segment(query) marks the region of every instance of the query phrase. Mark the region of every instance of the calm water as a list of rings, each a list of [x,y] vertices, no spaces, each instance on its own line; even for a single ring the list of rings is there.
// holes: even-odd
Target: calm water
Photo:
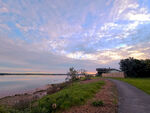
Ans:
[[[0,97],[2,97],[16,94],[26,92],[37,88],[42,87],[48,84],[59,83],[64,82],[66,77],[67,76],[62,75],[58,76],[46,75],[7,75],[3,76],[0,76]]]

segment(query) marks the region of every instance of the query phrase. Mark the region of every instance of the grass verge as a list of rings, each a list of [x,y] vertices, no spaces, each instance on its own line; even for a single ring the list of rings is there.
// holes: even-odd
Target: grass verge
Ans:
[[[88,99],[94,96],[94,95],[100,88],[104,83],[105,82],[100,81],[99,82],[87,83],[88,84],[74,83],[73,85],[66,88],[54,94],[50,95],[48,95],[44,97],[38,101],[38,105],[36,107],[32,108],[31,113],[49,113],[56,112],[58,111],[67,109],[71,107],[72,106],[77,105],[81,105],[85,103],[87,99]]]
[[[115,79],[123,81],[128,83],[142,90],[148,94],[150,94],[150,78],[115,78]]]
[[[99,82],[94,82],[83,84],[82,84],[78,82],[72,84],[61,90],[60,91],[50,95],[45,96],[41,99],[31,104],[31,106],[25,109],[21,110],[19,110],[15,108],[9,108],[0,106],[0,113],[50,113],[59,112],[69,108],[72,106],[82,105],[83,104],[89,99],[93,97],[96,92],[100,89],[103,84],[104,86],[104,81],[97,81]]]

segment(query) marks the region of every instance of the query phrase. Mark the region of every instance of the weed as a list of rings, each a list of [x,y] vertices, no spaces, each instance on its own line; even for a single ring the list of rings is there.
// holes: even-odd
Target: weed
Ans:
[[[91,104],[96,107],[103,106],[104,106],[104,104],[102,100],[98,100],[100,101],[95,101]]]

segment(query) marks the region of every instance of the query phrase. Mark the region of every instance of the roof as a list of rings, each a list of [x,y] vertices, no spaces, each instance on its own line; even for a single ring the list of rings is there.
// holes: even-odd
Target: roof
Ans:
[[[120,73],[120,70],[112,68],[96,68],[96,71],[100,72],[104,72],[115,71],[119,71]]]

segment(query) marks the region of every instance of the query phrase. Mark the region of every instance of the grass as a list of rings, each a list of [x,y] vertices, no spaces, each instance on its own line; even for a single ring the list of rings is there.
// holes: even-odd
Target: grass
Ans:
[[[142,90],[148,94],[150,94],[150,78],[117,78],[115,79],[121,80],[130,84]]]
[[[10,108],[7,108],[3,106],[0,106],[0,113],[27,113],[25,112],[24,112]]]
[[[90,79],[98,79],[102,77],[99,76],[91,76]],[[83,80],[87,80],[86,77],[81,77],[80,80],[82,81]]]
[[[82,84],[78,82],[73,83],[73,84],[66,87],[58,92],[45,96],[39,100],[35,102],[33,102],[31,106],[25,109],[25,108],[21,110],[19,109],[13,108],[9,108],[0,106],[0,113],[50,113],[59,112],[69,108],[73,106],[81,105],[85,103],[88,99],[92,98],[96,92],[100,90],[101,86],[104,85],[104,81],[97,81],[99,82],[94,82],[90,83]]]
[[[32,108],[32,112],[30,113],[49,113],[56,112],[58,111],[67,109],[71,107],[72,106],[80,105],[84,104],[87,100],[88,99],[93,97],[94,95],[100,88],[104,83],[105,82],[100,81],[99,82],[95,82],[86,84],[74,83],[73,85],[66,88],[54,94],[50,95],[48,95],[44,97],[38,101],[38,105],[36,107]]]
[[[91,79],[98,79],[102,77],[99,76],[95,76],[91,77]]]

